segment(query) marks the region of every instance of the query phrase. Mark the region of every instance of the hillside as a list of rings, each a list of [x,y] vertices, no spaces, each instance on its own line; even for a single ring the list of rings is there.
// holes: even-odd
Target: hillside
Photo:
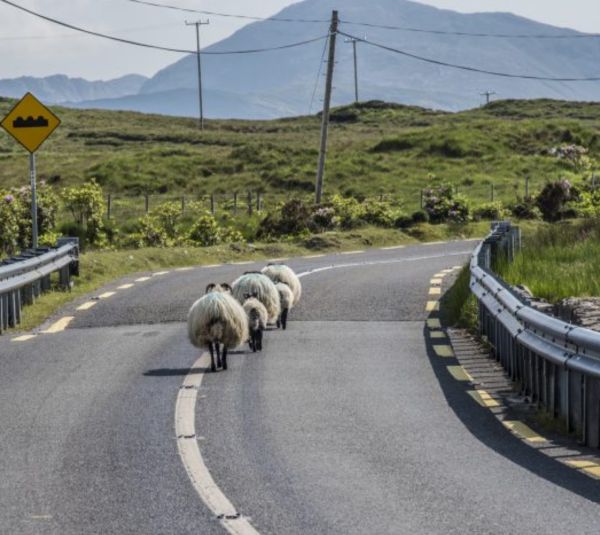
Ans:
[[[497,197],[512,200],[516,193],[523,193],[524,177],[530,176],[532,189],[548,179],[578,176],[569,164],[547,153],[552,147],[573,143],[589,147],[591,157],[600,158],[600,104],[547,101],[497,101],[484,108],[454,114],[379,102],[367,103],[333,110],[325,188],[327,193],[340,192],[347,195],[377,196],[382,192],[410,208],[419,203],[419,190],[434,182],[451,182],[476,201],[488,200],[493,182]],[[53,108],[64,123],[38,153],[38,173],[57,186],[67,186],[95,176],[107,192],[134,195],[152,193],[200,195],[259,189],[267,193],[267,198],[291,194],[311,195],[313,190],[319,140],[320,122],[318,115],[270,121],[208,121],[204,133],[198,131],[195,120],[124,112],[74,110],[57,107]],[[3,187],[27,185],[28,161],[24,150],[3,132],[0,136],[0,182]],[[5,115],[13,102],[3,98],[0,102],[0,115]]]
[[[20,98],[27,92],[32,92],[41,100],[47,103],[74,103],[86,100],[117,98],[138,93],[147,78],[143,76],[134,74],[107,81],[89,81],[79,78],[71,78],[64,75],[56,75],[42,78],[24,77],[0,80],[0,95],[7,97]]]
[[[479,106],[482,91],[493,90],[503,99],[545,98],[588,101],[600,100],[600,85],[596,83],[562,83],[502,78],[427,64],[360,43],[358,57],[361,101],[375,99],[454,111]],[[205,56],[203,60],[203,80],[207,95],[205,112],[208,117],[262,119],[304,114],[308,112],[324,43],[320,41],[306,46],[261,54]],[[371,28],[342,22],[342,31],[415,54],[442,61],[502,72],[532,75],[577,77],[599,75],[600,39],[506,39],[443,35]],[[553,27],[506,13],[463,14],[403,0],[346,0],[340,8],[338,0],[305,0],[285,8],[276,16],[294,19],[330,19],[332,9],[339,7],[342,21],[366,21],[370,23],[456,32],[509,34],[578,35],[575,31]],[[85,103],[88,107],[135,110],[197,116],[196,79],[196,58],[187,56],[159,72],[144,84],[139,96]],[[214,52],[275,46],[327,35],[328,23],[292,23],[267,21],[249,24],[226,39],[207,48],[206,52]],[[353,76],[352,47],[340,37],[337,48],[334,105],[342,105],[353,101]],[[322,91],[320,86],[313,110],[317,110]]]

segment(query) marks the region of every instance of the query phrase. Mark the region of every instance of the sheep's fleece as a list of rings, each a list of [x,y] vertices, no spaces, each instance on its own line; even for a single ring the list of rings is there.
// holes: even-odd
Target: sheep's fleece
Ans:
[[[280,302],[279,293],[272,280],[260,273],[247,273],[235,280],[232,285],[233,289],[233,296],[242,304],[248,295],[255,296],[265,307],[269,316],[269,321],[275,322],[280,314]]]
[[[302,291],[302,287],[299,278],[291,268],[283,264],[270,264],[261,271],[275,283],[279,283],[280,282],[288,285],[292,291],[294,298],[292,305],[296,305],[300,299]]]

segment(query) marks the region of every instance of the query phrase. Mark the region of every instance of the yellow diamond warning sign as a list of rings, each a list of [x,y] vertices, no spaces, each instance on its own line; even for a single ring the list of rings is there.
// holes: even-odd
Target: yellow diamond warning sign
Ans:
[[[12,136],[31,153],[34,153],[60,124],[59,118],[40,102],[31,94],[31,93],[27,93],[15,106],[2,121],[0,125]]]

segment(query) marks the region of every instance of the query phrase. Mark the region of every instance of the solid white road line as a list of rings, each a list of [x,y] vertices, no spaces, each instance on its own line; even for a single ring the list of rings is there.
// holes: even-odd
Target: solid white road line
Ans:
[[[186,377],[178,395],[175,413],[175,429],[179,454],[195,489],[202,500],[229,533],[240,535],[247,535],[258,534],[247,518],[240,516],[235,507],[222,492],[212,477],[203,459],[198,443],[195,426],[195,409],[199,390],[205,373],[189,373]],[[209,368],[210,358],[206,352],[191,367],[195,370]]]

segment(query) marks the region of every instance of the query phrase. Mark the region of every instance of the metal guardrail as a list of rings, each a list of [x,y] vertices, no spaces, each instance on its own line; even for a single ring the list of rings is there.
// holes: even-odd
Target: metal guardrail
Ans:
[[[21,310],[24,305],[33,304],[40,295],[51,288],[51,275],[57,271],[59,275],[58,281],[60,288],[69,289],[72,275],[79,275],[79,244],[77,238],[60,238],[56,248],[41,248],[24,251],[19,255],[0,262],[0,335],[9,327],[17,327],[21,321]]]
[[[529,301],[519,295],[492,270],[499,260],[511,261],[521,245],[520,229],[506,222],[492,224],[492,232],[474,251],[470,264],[471,281],[470,287],[478,302],[480,334],[492,345],[495,356],[510,376],[520,387],[522,394],[557,418],[563,419],[569,431],[577,433],[583,443],[592,447],[600,448],[600,333],[570,324],[532,308]]]

